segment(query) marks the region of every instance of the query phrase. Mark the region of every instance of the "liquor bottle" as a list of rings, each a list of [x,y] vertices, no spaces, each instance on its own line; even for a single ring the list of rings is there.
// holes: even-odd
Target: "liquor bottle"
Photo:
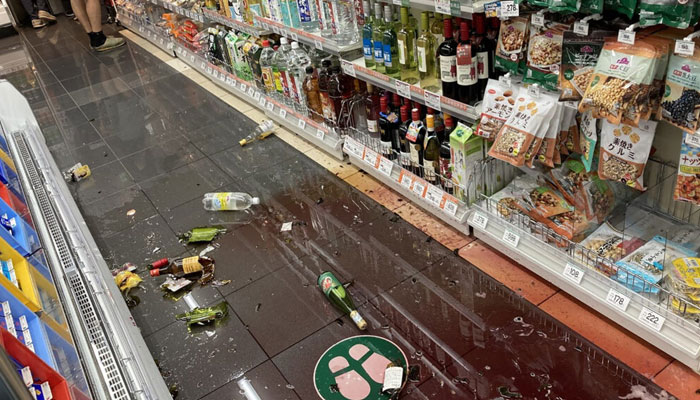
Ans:
[[[264,139],[269,136],[274,132],[274,124],[272,120],[265,120],[256,127],[254,131],[244,138],[239,141],[240,146],[244,146],[254,141]]]
[[[262,77],[266,94],[271,97],[278,99],[273,76],[273,59],[275,52],[270,46],[269,40],[264,40],[262,44],[262,51],[260,57],[260,65]]]
[[[294,101],[294,108],[298,111],[306,115],[307,114],[306,99],[304,94],[303,85],[306,75],[306,68],[312,64],[307,53],[299,46],[298,42],[292,42],[290,56],[290,65],[288,73],[290,92]]]
[[[452,169],[451,150],[449,138],[449,134],[454,130],[454,123],[451,117],[445,117],[445,140],[442,141],[440,148],[440,162],[439,160],[440,168],[441,182],[443,190],[452,195],[454,191],[454,185],[452,179]]]
[[[501,74],[501,72],[495,68],[495,52],[497,47],[497,43],[500,26],[500,19],[493,17],[489,19],[489,27],[487,31],[486,37],[487,41],[487,46],[490,50],[489,65],[489,78],[493,79],[497,79]]]
[[[382,17],[382,4],[379,2],[375,2],[375,12],[372,33],[373,52],[374,56],[375,68],[376,72],[384,73],[385,71],[383,49],[383,32],[385,23]]]
[[[348,107],[350,98],[352,97],[353,91],[353,85],[352,78],[348,75],[342,74],[340,66],[332,66],[330,70],[331,75],[329,76],[328,87],[329,98],[331,102],[334,113],[332,120],[338,127],[342,129],[347,128],[350,121],[349,119],[350,115]]]
[[[365,105],[367,94],[367,83],[358,79],[353,79],[354,89],[354,94],[350,104],[349,109],[352,119],[351,126],[361,132],[367,132],[368,128],[367,124],[366,103]]]
[[[410,84],[415,84],[419,81],[419,77],[416,60],[416,29],[409,19],[408,10],[406,7],[401,7],[400,12],[401,24],[401,28],[397,34],[397,41],[400,70],[400,79]]]
[[[396,159],[396,155],[399,151],[398,134],[399,117],[394,111],[390,109],[388,102],[388,96],[380,98],[380,106],[381,110],[379,116],[380,139],[381,147],[381,152],[384,157],[392,160]]]
[[[367,86],[366,109],[368,131],[371,138],[378,139],[380,138],[379,125],[378,125],[380,106],[380,97],[376,88],[372,85],[368,83]]]
[[[419,73],[420,85],[423,89],[433,92],[437,92],[440,90],[439,81],[436,77],[435,66],[436,39],[429,29],[428,22],[428,12],[421,12],[421,34],[416,43],[417,68]]]
[[[252,71],[253,79],[259,89],[264,90],[264,83],[262,77],[262,72],[260,64],[260,59],[263,47],[257,43],[256,39],[251,37],[250,46],[248,46],[246,52],[250,67]],[[244,52],[247,48],[244,45]]]
[[[410,144],[409,148],[411,164],[411,169],[413,173],[419,176],[423,176],[423,171],[422,167],[423,163],[423,149],[426,130],[425,126],[420,119],[420,110],[415,107],[412,111],[412,121],[409,126],[406,135],[406,139]]]
[[[444,40],[443,32],[444,28],[443,15],[438,13],[431,13],[432,17],[432,20],[430,24],[430,31],[436,39],[436,43],[439,44],[443,42]]]
[[[456,67],[456,51],[458,45],[453,36],[451,19],[448,18],[443,20],[444,26],[444,32],[445,40],[438,46],[437,53],[439,60],[440,79],[442,83],[442,95],[449,98],[457,100],[458,96],[457,74]]]
[[[180,258],[173,260],[169,265],[158,268],[154,268],[150,270],[150,276],[153,277],[169,274],[173,274],[176,278],[189,277],[195,277],[202,274],[203,270],[214,264],[214,260],[208,257],[202,256],[191,256],[193,257]]]
[[[302,29],[307,32],[316,32],[319,30],[318,15],[318,11],[316,7],[316,2],[313,0],[297,0],[297,3],[299,14],[301,30]]]
[[[331,127],[334,123],[334,118],[336,114],[335,110],[333,108],[333,103],[330,99],[329,89],[329,85],[331,74],[331,61],[325,58],[322,62],[322,67],[319,73],[318,83],[319,85],[319,91],[321,103],[322,113],[325,123]]]
[[[436,171],[439,171],[439,165],[440,143],[434,128],[434,117],[431,113],[426,116],[426,134],[424,140],[423,164],[424,178],[430,183],[434,185],[438,185],[438,181]]]
[[[357,42],[359,38],[357,26],[357,20],[355,10],[355,6],[353,0],[320,0],[322,4],[324,17],[323,26],[321,33],[322,37],[331,38],[340,43],[347,45],[353,44]]]
[[[492,59],[494,56],[494,49],[489,48],[489,43],[486,37],[485,18],[485,14],[481,13],[473,14],[474,34],[472,38],[472,46],[475,50],[476,56],[477,92],[477,96],[474,101],[482,99],[491,73],[491,68],[495,67]]]
[[[374,55],[373,51],[372,38],[373,27],[375,22],[373,18],[370,18],[370,12],[369,1],[364,0],[365,23],[362,28],[362,32],[363,50],[365,67],[371,69],[375,69]]]
[[[393,78],[399,79],[400,75],[400,69],[398,53],[397,38],[395,24],[393,20],[392,7],[391,5],[384,5],[384,26],[382,34],[383,52],[385,74]]]
[[[403,168],[409,171],[412,171],[411,165],[410,144],[406,137],[409,126],[411,124],[410,111],[410,107],[408,104],[401,106],[400,111],[401,122],[399,129],[400,153],[399,160]]]
[[[344,313],[349,315],[360,330],[365,330],[367,326],[366,322],[358,312],[350,296],[347,292],[344,287],[337,279],[332,272],[328,271],[322,273],[318,279],[318,285],[319,287],[333,305]]]
[[[273,75],[279,98],[286,104],[289,106],[293,106],[288,85],[289,81],[287,77],[288,68],[290,63],[289,58],[289,53],[291,50],[291,46],[289,45],[286,37],[280,37],[280,44],[273,58]]]
[[[460,41],[457,50],[457,70],[458,100],[466,104],[472,104],[478,97],[477,77],[476,72],[477,65],[476,50],[472,45],[469,28],[467,22],[463,21],[460,25]]]
[[[305,71],[306,75],[303,86],[304,94],[306,98],[306,105],[311,118],[317,122],[323,122],[323,111],[321,103],[318,77],[313,66],[307,66]]]

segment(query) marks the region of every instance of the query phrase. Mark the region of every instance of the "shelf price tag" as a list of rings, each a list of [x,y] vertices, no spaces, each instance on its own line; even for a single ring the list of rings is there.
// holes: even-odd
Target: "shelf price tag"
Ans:
[[[249,87],[248,90],[248,95],[252,97],[257,93],[253,87]]]
[[[618,33],[618,42],[634,45],[635,41],[635,32],[633,31],[628,31],[624,29],[620,29]]]
[[[424,97],[426,106],[432,108],[437,111],[441,111],[441,96],[438,94],[425,90],[424,93]]]
[[[567,263],[564,269],[562,274],[568,279],[572,281],[578,285],[580,285],[584,275],[584,271],[583,271],[577,267],[570,263]]]
[[[648,327],[658,332],[660,331],[665,321],[665,318],[653,311],[645,307],[642,307],[642,310],[638,318],[640,321]]]
[[[531,15],[532,26],[537,26],[544,27],[545,23],[545,19],[543,14],[535,13]]]
[[[589,26],[587,22],[577,21],[574,24],[573,30],[576,34],[584,36],[587,36],[589,31]]]
[[[271,101],[267,101],[266,107],[269,111],[273,111],[274,109],[274,103]]]
[[[674,53],[683,56],[692,56],[694,52],[695,43],[691,40],[676,40],[675,42]]]
[[[506,228],[504,232],[502,240],[507,244],[513,247],[517,247],[520,238],[517,234],[510,230],[510,229]]]
[[[240,84],[240,89],[244,92],[246,92],[247,88],[247,85],[243,83]]]
[[[343,59],[341,64],[343,72],[347,75],[354,77],[356,77],[356,75],[354,63],[351,62]]]
[[[444,192],[443,198],[441,201],[440,208],[448,214],[452,216],[455,216],[459,206],[458,202],[451,196]]]
[[[409,173],[405,170],[401,170],[401,172],[399,178],[399,183],[403,186],[408,189],[410,189],[412,181],[412,178],[410,173]]]
[[[265,107],[267,102],[267,100],[263,97],[259,95],[259,91],[257,95],[259,103],[261,107]]]
[[[284,119],[284,117],[285,119],[287,114],[286,109],[285,109],[281,107],[279,111],[279,116]]]
[[[299,119],[297,124],[298,128],[303,129],[301,130],[305,129],[306,125],[306,121],[304,119],[300,118]]]
[[[448,0],[434,0],[435,11],[438,13],[443,14],[450,14],[450,1]]]
[[[194,63],[195,59],[195,58],[194,54],[190,54],[190,59],[191,63]]]
[[[406,98],[410,100],[411,98],[411,89],[410,84],[407,83],[399,80],[395,80],[395,86],[397,94],[402,97]]]
[[[377,165],[377,160],[379,156],[378,153],[371,149],[367,148],[366,147],[364,153],[363,157],[363,161],[364,161],[371,166],[376,169]]]
[[[298,41],[298,37],[297,33],[294,32],[290,32],[291,39],[294,41]]]
[[[205,61],[201,61],[200,68],[200,69],[204,71],[206,69],[206,65]]]
[[[253,94],[255,100],[258,101],[261,99],[261,95],[260,92],[254,91],[253,91],[252,88],[249,90],[249,94],[252,90],[254,93]]]
[[[323,43],[319,40],[314,40],[314,44],[315,48],[322,51],[323,49]]]
[[[346,137],[344,141],[344,148],[345,152],[357,158],[362,159],[364,150],[362,145],[350,137]]]
[[[394,164],[392,161],[384,157],[381,157],[379,163],[378,170],[382,173],[387,176],[391,176]]]
[[[513,1],[501,1],[501,15],[499,15],[503,18],[510,17],[516,17],[520,15],[519,12],[519,4],[518,4]]]
[[[212,70],[211,66],[207,66],[206,69],[207,74],[212,75],[213,73],[213,68]]]
[[[689,134],[685,135],[685,143],[690,146],[696,147],[700,147],[700,135],[697,131],[695,134]]]
[[[440,189],[432,185],[428,185],[425,195],[426,200],[430,203],[439,208],[443,197],[444,192]]]
[[[400,6],[402,5],[402,1],[400,0],[392,0],[392,4]]]
[[[630,303],[630,298],[627,296],[619,292],[612,288],[608,292],[607,298],[606,296],[606,301],[614,307],[624,312],[625,312]]]
[[[316,138],[317,138],[322,141],[323,141],[325,136],[325,132],[323,130],[319,129],[317,129],[316,134]]]
[[[423,198],[425,195],[427,186],[425,182],[419,179],[414,179],[412,183],[412,185],[411,190],[420,197]]]
[[[486,228],[488,222],[488,218],[482,213],[478,211],[473,214],[471,221],[473,226],[477,227],[483,230]]]

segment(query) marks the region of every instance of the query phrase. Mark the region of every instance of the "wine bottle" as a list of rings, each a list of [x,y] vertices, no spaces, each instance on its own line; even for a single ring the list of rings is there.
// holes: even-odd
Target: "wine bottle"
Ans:
[[[393,78],[398,79],[400,78],[400,73],[399,56],[397,42],[396,24],[393,22],[392,5],[384,5],[384,28],[382,33],[383,51],[385,74]]]
[[[397,41],[399,57],[400,71],[400,79],[410,84],[416,84],[419,80],[419,76],[416,61],[416,28],[409,19],[408,10],[405,6],[400,9],[401,28],[397,34]]]
[[[364,57],[365,67],[371,69],[375,69],[374,55],[373,53],[372,36],[374,23],[374,19],[370,19],[370,12],[369,1],[365,0],[364,2],[365,23],[362,28],[362,32],[363,50]]]
[[[202,274],[203,270],[214,264],[214,260],[208,257],[202,256],[192,256],[194,257],[179,258],[172,261],[169,265],[151,269],[149,274],[153,277],[160,276],[166,274],[172,274],[177,278],[186,277],[184,278],[195,277]]]
[[[420,119],[420,111],[417,107],[412,110],[412,121],[409,126],[406,135],[406,139],[410,144],[409,148],[410,152],[411,168],[412,172],[418,176],[423,176],[423,171],[422,167],[423,163],[423,149],[426,130],[425,126]]]
[[[472,45],[469,28],[467,22],[463,21],[460,25],[460,41],[457,50],[457,72],[458,100],[466,104],[471,104],[478,98],[477,89],[478,91],[477,83],[476,66],[477,68],[476,50]]]
[[[410,107],[407,103],[406,105],[401,106],[400,113],[401,121],[399,129],[400,151],[400,155],[399,160],[403,168],[407,170],[411,171],[411,165],[410,144],[406,137],[406,136],[411,120],[409,116],[410,114]]]
[[[376,1],[374,5],[375,11],[374,20],[372,30],[372,38],[375,67],[376,72],[384,73],[385,71],[383,49],[383,33],[385,24],[382,15],[382,3]]]
[[[472,37],[472,47],[476,55],[476,64],[477,86],[476,97],[473,101],[482,100],[491,72],[491,68],[495,67],[491,59],[493,56],[493,49],[489,48],[489,43],[486,37],[485,18],[485,14],[481,13],[477,13],[473,15],[474,33]]]
[[[423,89],[434,92],[438,92],[440,88],[436,74],[435,54],[436,50],[436,37],[429,31],[428,12],[423,12],[421,15],[421,34],[416,43],[416,49],[417,65],[420,81],[420,85]]]
[[[344,313],[349,315],[360,330],[365,330],[367,326],[366,322],[357,310],[350,296],[342,285],[337,279],[332,272],[326,271],[319,276],[317,284],[332,304]]]
[[[434,185],[438,184],[436,171],[440,168],[435,169],[439,161],[440,147],[440,143],[434,128],[434,117],[431,113],[426,116],[426,134],[424,139],[423,162],[424,178],[430,183]]]
[[[365,101],[366,109],[368,133],[371,138],[378,139],[380,138],[379,127],[378,123],[379,119],[380,99],[377,89],[372,85],[368,83],[367,86],[367,96]]]
[[[444,32],[445,40],[438,46],[437,53],[439,60],[440,79],[442,83],[442,95],[452,99],[458,100],[458,92],[456,62],[456,52],[458,44],[453,37],[451,19],[448,18],[444,20]]]

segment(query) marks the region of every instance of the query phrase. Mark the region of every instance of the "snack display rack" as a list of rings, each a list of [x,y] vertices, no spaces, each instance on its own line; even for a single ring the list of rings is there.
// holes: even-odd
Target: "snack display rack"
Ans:
[[[172,56],[174,56],[173,45],[171,38],[156,29],[153,28],[153,24],[149,24],[142,21],[143,17],[135,15],[125,10],[119,10],[119,19],[120,23],[130,30],[137,33],[141,36],[147,39],[163,51]]]
[[[5,318],[0,323],[0,343],[19,366],[29,366],[37,380],[48,383],[55,399],[133,399],[156,399],[169,398],[170,394],[118,289],[114,283],[112,275],[89,231],[47,146],[38,124],[27,101],[8,81],[0,80],[0,147],[11,160],[16,172],[11,183],[20,193],[32,224],[26,226],[25,233],[32,229],[30,243],[35,243],[39,250],[31,257],[25,258],[7,242],[0,240],[3,265],[10,259],[19,285],[2,276],[0,280],[0,302],[6,302]],[[33,264],[42,260],[47,271],[40,271]],[[8,323],[10,314],[15,321],[12,329]],[[30,337],[34,347],[28,345]]]

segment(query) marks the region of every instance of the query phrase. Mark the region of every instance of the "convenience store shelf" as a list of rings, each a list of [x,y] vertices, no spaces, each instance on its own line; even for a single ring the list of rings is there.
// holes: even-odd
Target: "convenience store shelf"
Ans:
[[[179,45],[175,45],[176,54],[189,66],[207,77],[220,87],[260,109],[274,121],[340,160],[344,158],[342,150],[342,139],[333,131],[269,97],[248,82],[242,80],[230,73],[210,63],[202,57]]]
[[[542,241],[535,233],[500,217],[495,210],[496,206],[487,207],[488,200],[474,206],[468,220],[474,231],[475,236],[579,300],[688,366],[694,370],[700,372],[700,328],[697,324],[674,313],[669,306],[638,294],[591,267],[579,262],[568,253]]]
[[[359,41],[355,44],[344,46],[333,40],[328,39],[316,34],[309,33],[301,29],[292,28],[267,18],[256,16],[256,20],[262,27],[271,31],[279,35],[284,36],[294,41],[298,41],[305,44],[334,55],[347,59],[353,59],[362,55],[362,43]]]
[[[120,23],[130,30],[138,34],[148,40],[169,55],[174,56],[173,45],[171,38],[154,30],[146,24],[139,22],[139,17],[132,14],[127,11],[120,9],[118,12],[118,19]]]
[[[350,162],[383,183],[412,201],[414,203],[442,220],[457,230],[469,235],[469,228],[466,223],[469,210],[467,206],[456,198],[436,186],[431,184],[378,153],[348,135],[344,140],[343,149],[349,157]]]
[[[436,5],[436,1],[432,0],[378,0],[383,3],[399,5],[426,11],[438,12]],[[484,12],[484,2],[479,2],[476,4],[462,4],[460,3],[460,15],[452,15],[455,16],[460,16],[470,18],[473,13],[479,13]],[[449,12],[445,14],[450,14]],[[447,4],[448,8],[449,4]]]
[[[378,87],[397,93],[403,97],[413,100],[439,111],[444,112],[458,119],[472,123],[478,119],[479,115],[475,107],[450,99],[439,94],[426,91],[419,87],[398,80],[364,67],[364,58],[358,58],[348,62],[348,59],[342,59],[341,66],[344,72],[349,75],[367,82]]]

